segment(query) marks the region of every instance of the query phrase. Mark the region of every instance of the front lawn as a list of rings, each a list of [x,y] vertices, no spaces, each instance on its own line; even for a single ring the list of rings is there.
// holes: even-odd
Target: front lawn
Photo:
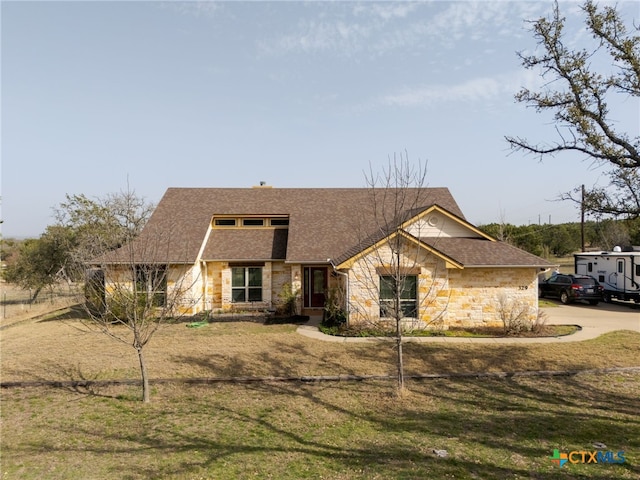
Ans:
[[[396,366],[393,342],[350,343],[322,342],[297,334],[295,325],[269,325],[248,321],[224,321],[190,329],[183,322],[163,327],[145,349],[152,385],[151,404],[140,403],[140,386],[133,385],[2,388],[0,449],[3,479],[236,479],[255,478],[294,479],[398,479],[447,478],[470,479],[500,478],[525,479],[633,479],[640,477],[640,374],[633,371],[553,377],[520,376],[408,380],[409,393],[396,397],[394,381],[324,382],[297,381],[232,383],[227,380],[199,386],[180,382],[185,380],[234,378],[393,375]],[[139,380],[135,349],[83,328],[71,314],[15,324],[1,331],[2,381]],[[572,370],[638,366],[640,333],[619,330],[585,342],[542,344],[406,343],[404,360],[406,375]],[[624,465],[567,464],[561,468],[550,460],[554,452],[595,451],[594,444],[613,452],[624,451]],[[153,379],[175,379],[175,383],[153,383]]]
[[[393,382],[268,383],[204,386],[164,385],[155,386],[151,405],[138,402],[136,387],[112,387],[80,392],[69,389],[3,389],[2,428],[2,474],[5,479],[201,479],[397,479],[637,479],[640,475],[640,406],[638,401],[640,374],[610,374],[547,378],[473,379],[409,381],[409,393],[400,399],[393,395]],[[561,468],[551,460],[553,452],[596,451],[596,445],[604,452],[624,452],[625,464],[566,464]]]

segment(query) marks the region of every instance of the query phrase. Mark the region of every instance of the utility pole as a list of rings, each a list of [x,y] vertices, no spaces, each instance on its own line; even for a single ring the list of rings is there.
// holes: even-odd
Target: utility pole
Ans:
[[[581,251],[584,252],[585,250],[585,220],[584,222],[585,214],[584,198],[585,196],[585,188],[584,183],[581,187]]]

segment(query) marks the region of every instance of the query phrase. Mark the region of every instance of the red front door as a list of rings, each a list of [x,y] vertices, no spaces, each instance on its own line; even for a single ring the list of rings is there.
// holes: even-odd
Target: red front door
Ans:
[[[304,267],[304,308],[323,308],[325,301],[325,293],[327,290],[327,267]]]

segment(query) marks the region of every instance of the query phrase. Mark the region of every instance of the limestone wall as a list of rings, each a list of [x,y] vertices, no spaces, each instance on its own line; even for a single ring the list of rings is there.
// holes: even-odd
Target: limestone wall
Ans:
[[[538,270],[534,268],[474,268],[461,270],[449,270],[449,294],[447,312],[447,323],[451,326],[492,325],[502,326],[501,314],[505,314],[514,308],[529,306],[528,319],[532,321],[536,319],[538,312],[537,277]]]
[[[166,306],[170,308],[173,315],[190,315],[196,313],[202,309],[202,297],[203,281],[200,270],[197,266],[189,265],[170,265],[166,275]],[[131,265],[108,267],[105,272],[105,295],[114,297],[126,292],[133,292],[134,273]]]
[[[446,268],[444,261],[432,255],[411,251],[401,257],[400,263],[406,271],[418,275],[418,318],[406,321],[414,328],[448,328],[452,326],[502,326],[501,314],[516,307],[525,311],[529,320],[535,320],[538,313],[537,282],[537,268],[470,268],[464,269]],[[349,272],[349,309],[351,322],[380,322],[379,275],[380,268],[391,263],[391,251],[384,245],[376,252],[355,262]]]
[[[204,309],[209,310],[254,309],[273,308],[281,301],[280,296],[285,284],[292,284],[292,267],[281,262],[264,262],[262,281],[262,302],[231,303],[231,268],[228,262],[212,262],[206,264],[205,296]]]

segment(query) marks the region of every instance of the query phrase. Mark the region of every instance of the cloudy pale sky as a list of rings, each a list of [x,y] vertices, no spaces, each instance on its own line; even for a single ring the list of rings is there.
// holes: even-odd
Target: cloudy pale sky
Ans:
[[[510,151],[504,135],[523,136],[535,141],[555,140],[552,119],[514,101],[514,95],[522,86],[535,87],[543,84],[538,74],[524,70],[515,52],[534,52],[537,46],[526,22],[551,13],[551,1],[310,2],[2,1],[2,236],[7,237],[39,236],[52,221],[52,209],[72,193],[100,197],[131,188],[151,202],[157,202],[168,187],[249,187],[263,181],[275,187],[364,187],[364,171],[381,169],[390,156],[406,153],[411,161],[428,163],[428,186],[449,188],[469,221],[476,224],[504,221],[517,224],[578,221],[575,205],[554,201],[559,194],[584,184],[604,183],[603,171],[582,158],[569,155],[543,160]],[[559,5],[568,22],[567,40],[574,47],[591,45],[578,2],[564,2]],[[638,101],[622,100],[611,115],[617,125],[636,135],[639,130]],[[620,1],[617,6],[629,24],[640,21],[640,2]]]

